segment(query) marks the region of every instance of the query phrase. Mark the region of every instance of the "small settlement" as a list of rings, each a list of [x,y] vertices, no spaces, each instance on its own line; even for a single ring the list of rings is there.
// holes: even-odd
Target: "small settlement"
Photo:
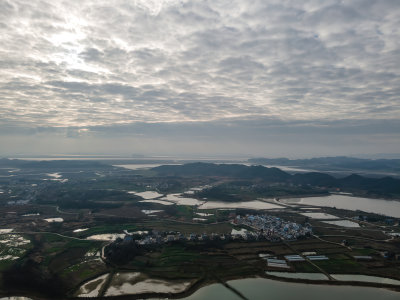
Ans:
[[[240,230],[233,229],[231,234],[220,234],[216,233],[208,234],[198,234],[192,233],[185,235],[179,232],[171,231],[165,232],[161,232],[154,230],[150,232],[146,231],[128,233],[126,230],[124,239],[118,238],[115,243],[127,243],[134,242],[138,245],[162,244],[176,241],[184,241],[233,240],[257,240],[280,241],[284,240],[288,241],[312,235],[312,227],[308,223],[304,226],[296,223],[287,221],[277,217],[264,214],[266,215],[249,215],[243,216],[237,215],[230,223],[241,228]],[[243,227],[249,228],[248,230]]]
[[[291,240],[295,240],[301,237],[310,236],[312,233],[312,229],[311,225],[307,223],[305,226],[303,226],[294,222],[287,221],[277,217],[264,214],[265,215],[247,215],[243,217],[239,215],[232,221],[232,224],[237,225],[242,225],[251,228],[255,230],[256,237],[259,239],[265,239],[270,241]]]

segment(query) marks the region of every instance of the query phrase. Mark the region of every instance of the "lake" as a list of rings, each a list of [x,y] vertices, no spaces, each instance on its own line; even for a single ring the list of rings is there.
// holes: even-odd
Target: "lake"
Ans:
[[[342,281],[348,281],[367,282],[378,283],[396,285],[400,285],[400,281],[394,279],[382,277],[354,274],[331,274],[331,276],[337,280]]]
[[[120,167],[132,170],[136,170],[149,169],[161,166],[162,165],[181,165],[179,164],[173,164],[163,163],[160,163],[156,164],[130,164],[118,165],[114,165],[112,166],[119,167]]]
[[[344,300],[355,300],[359,299],[368,300],[396,300],[400,298],[400,293],[385,289],[353,286],[337,286],[310,284],[284,282],[261,278],[251,278],[249,279],[244,279],[228,281],[230,285],[242,293],[246,298],[254,300],[299,300],[303,299],[312,300],[335,300],[339,299]],[[197,300],[206,299],[210,300],[231,299],[235,300],[240,298],[235,294],[221,284],[213,284],[200,289],[190,296],[182,299],[191,300]]]
[[[281,199],[282,203],[293,204],[299,204],[320,206],[327,207],[335,207],[339,209],[355,210],[359,210],[371,213],[375,213],[389,216],[393,217],[400,218],[400,201],[394,201],[378,199],[366,198],[349,196],[345,195],[338,195],[334,194],[336,195],[332,195],[321,197],[293,198],[285,199]]]

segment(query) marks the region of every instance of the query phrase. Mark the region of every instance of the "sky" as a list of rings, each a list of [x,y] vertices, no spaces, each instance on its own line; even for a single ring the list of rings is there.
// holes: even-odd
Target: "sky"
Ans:
[[[93,1],[21,0],[1,0],[0,5],[0,155],[35,154],[128,154],[137,153],[148,155],[231,155],[277,157],[299,157],[385,153],[400,153],[400,0],[263,0],[259,1],[213,0],[97,0]]]

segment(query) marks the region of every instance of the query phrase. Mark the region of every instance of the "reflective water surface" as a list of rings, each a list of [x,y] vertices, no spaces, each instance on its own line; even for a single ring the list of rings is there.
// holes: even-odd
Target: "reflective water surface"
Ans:
[[[329,207],[335,207],[340,209],[355,210],[359,210],[367,212],[381,214],[394,217],[400,218],[400,201],[392,201],[379,199],[356,197],[344,195],[330,195],[323,197],[317,197],[297,198],[283,199],[279,200],[285,203],[311,205]]]
[[[300,300],[304,299],[311,300],[338,300],[356,300],[360,299],[367,300],[396,300],[400,298],[400,293],[385,289],[353,286],[337,286],[310,284],[284,282],[260,278],[252,278],[228,281],[228,284],[239,291],[247,298],[253,300]],[[214,284],[200,289],[190,296],[183,299],[192,300],[197,300],[206,299],[210,300],[233,299],[242,299],[221,284]]]

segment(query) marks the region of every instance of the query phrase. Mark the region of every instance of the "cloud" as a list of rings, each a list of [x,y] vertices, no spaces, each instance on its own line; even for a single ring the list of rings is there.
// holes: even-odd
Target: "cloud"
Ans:
[[[287,122],[313,122],[325,126],[322,122],[351,122],[355,120],[396,120],[400,114],[399,88],[400,84],[400,2],[394,0],[304,1],[286,0],[254,1],[250,3],[223,0],[195,1],[178,0],[148,1],[104,0],[79,2],[42,0],[33,2],[22,0],[8,0],[0,2],[0,127],[79,128],[143,124],[220,122],[222,127],[225,122],[254,119],[272,119]]]

